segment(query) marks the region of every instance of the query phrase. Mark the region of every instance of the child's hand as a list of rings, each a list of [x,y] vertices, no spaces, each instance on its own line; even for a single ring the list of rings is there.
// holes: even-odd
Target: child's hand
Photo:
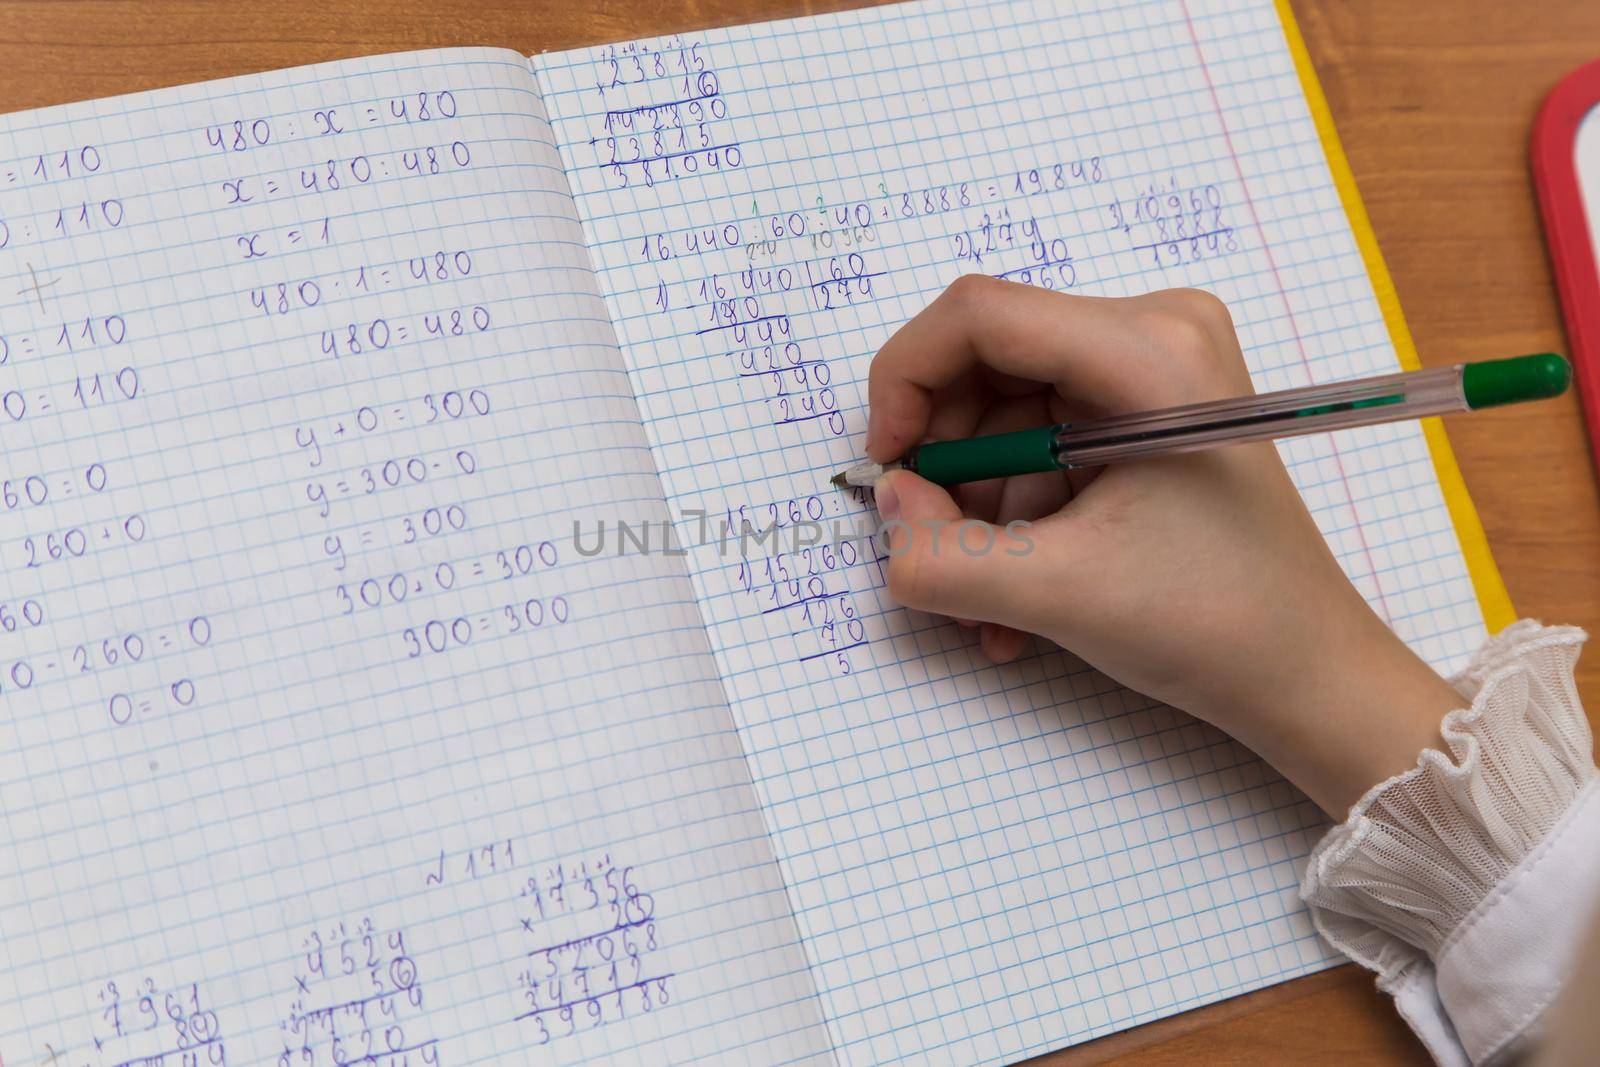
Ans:
[[[1206,719],[1253,747],[1328,810],[1339,815],[1371,785],[1412,765],[1423,746],[1436,743],[1439,719],[1462,701],[1386,627],[1351,585],[1327,547],[1272,445],[1254,443],[1067,474],[1039,474],[961,486],[954,495],[907,472],[890,473],[876,487],[881,516],[905,523],[891,527],[890,594],[911,607],[979,624],[983,650],[996,661],[1016,656],[1032,632],[1050,639],[1130,687]],[[1227,308],[1207,293],[1177,289],[1124,300],[1070,296],[977,276],[961,279],[889,340],[871,366],[867,450],[877,462],[893,461],[918,442],[1008,431],[1078,418],[1127,413],[1249,393],[1253,390]],[[965,515],[997,524],[1033,520],[1019,536],[958,525]]]

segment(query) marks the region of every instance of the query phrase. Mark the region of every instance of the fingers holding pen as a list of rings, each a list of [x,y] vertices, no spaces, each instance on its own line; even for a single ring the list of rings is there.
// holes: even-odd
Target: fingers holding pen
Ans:
[[[952,387],[982,382],[999,395],[1018,395],[1045,386],[1087,414],[1107,414],[1197,400],[1186,386],[1197,378],[1173,363],[1213,359],[1221,337],[1235,347],[1231,319],[1225,307],[1211,295],[1191,290],[1172,290],[1123,299],[1068,295],[972,274],[958,280],[888,340],[873,361],[869,379],[868,453],[878,462],[890,461],[927,436],[941,402],[950,400]]]

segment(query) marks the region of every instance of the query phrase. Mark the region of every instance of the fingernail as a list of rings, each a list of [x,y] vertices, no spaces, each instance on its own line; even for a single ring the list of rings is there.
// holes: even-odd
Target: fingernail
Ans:
[[[900,504],[891,476],[886,475],[878,479],[874,486],[874,493],[877,506],[881,518],[887,522],[898,518],[900,511]]]

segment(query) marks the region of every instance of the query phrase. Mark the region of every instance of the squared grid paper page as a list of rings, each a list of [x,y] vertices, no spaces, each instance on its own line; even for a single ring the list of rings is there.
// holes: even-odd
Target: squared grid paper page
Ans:
[[[662,491],[526,58],[477,49],[351,61],[9,116],[0,121],[0,465],[0,1063],[237,1064],[792,1061],[830,1054],[811,979],[682,559],[576,554],[573,521],[666,518]]]
[[[1002,668],[987,665],[955,626],[893,607],[871,544],[801,547],[795,539],[738,544],[738,530],[839,522],[846,532],[872,527],[866,500],[829,489],[826,478],[859,456],[868,360],[889,333],[961,273],[981,272],[1071,291],[1117,296],[1182,285],[1211,289],[1230,305],[1259,389],[1397,370],[1397,361],[1313,126],[1278,19],[1269,1],[1118,3],[914,4],[545,55],[534,61],[672,507],[692,548],[691,569],[836,1045],[846,1062],[1013,1060],[1329,966],[1339,958],[1315,936],[1295,891],[1304,857],[1324,825],[1314,808],[1251,755],[1209,728],[1125,690],[1057,651]],[[1332,548],[1372,605],[1434,665],[1458,666],[1485,630],[1421,432],[1402,424],[1292,442],[1283,453]]]

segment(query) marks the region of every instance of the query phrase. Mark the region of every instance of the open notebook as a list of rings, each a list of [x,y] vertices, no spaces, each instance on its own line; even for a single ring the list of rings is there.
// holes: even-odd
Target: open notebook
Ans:
[[[1391,370],[1409,353],[1384,280],[1336,151],[1325,153],[1315,85],[1302,86],[1297,40],[1268,1],[1108,3],[917,4],[538,56],[460,49],[361,59],[13,115],[0,122],[0,1064],[173,1064],[1011,1061],[1331,965],[1295,896],[1300,861],[1323,826],[1311,805],[1224,737],[1051,651],[992,668],[955,627],[891,606],[871,546],[728,545],[718,533],[822,520],[867,525],[870,503],[825,484],[860,448],[867,360],[893,328],[964,271],[1101,295],[1200,285],[1228,300],[1261,389]],[[1415,425],[1293,441],[1283,452],[1336,553],[1379,612],[1439,668],[1455,667],[1505,610],[1450,462]]]

